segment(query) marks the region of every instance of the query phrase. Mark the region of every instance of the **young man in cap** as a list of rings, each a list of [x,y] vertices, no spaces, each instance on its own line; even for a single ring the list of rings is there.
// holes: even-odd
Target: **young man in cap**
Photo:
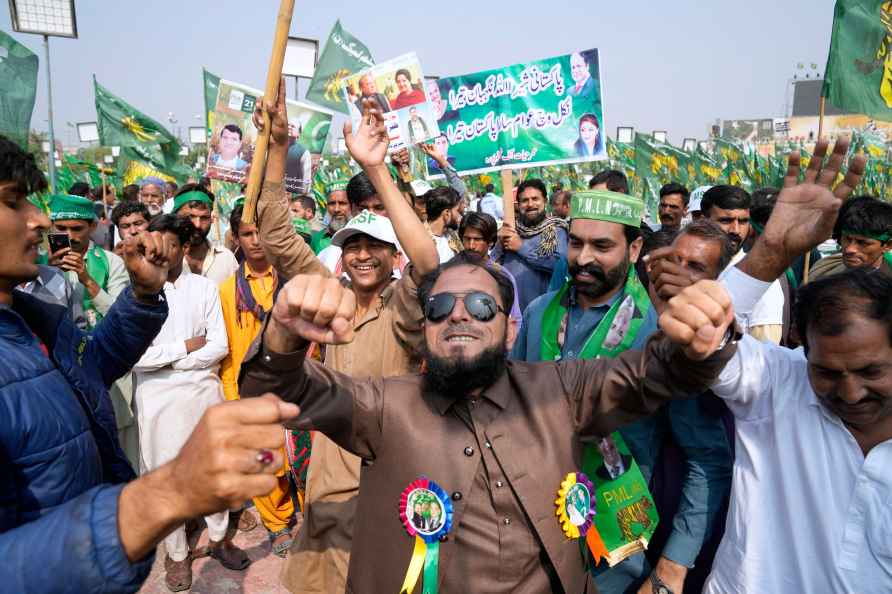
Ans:
[[[355,205],[364,202],[374,208],[361,211],[333,236],[330,249],[341,249],[340,266],[349,279],[350,290],[355,297],[352,326],[356,337],[351,343],[326,347],[325,367],[359,377],[387,377],[419,370],[423,313],[415,295],[421,279],[438,268],[438,256],[430,236],[392,180],[384,162],[388,143],[382,124],[373,130],[363,124],[354,136],[349,125],[345,129],[348,150],[364,171],[351,180]],[[359,481],[360,459],[320,434],[314,438],[307,477],[304,521],[283,571],[283,584],[295,593],[340,592],[345,591]],[[291,224],[283,186],[287,133],[284,85],[280,85],[277,102],[259,101],[254,120],[262,127],[261,109],[268,109],[272,123],[270,151],[257,214],[261,241],[268,258],[284,280],[303,273],[329,278],[333,276],[295,232]],[[396,281],[392,273],[399,256],[398,242],[411,262]],[[379,113],[373,119],[380,121]]]
[[[219,286],[238,269],[238,262],[233,254],[225,247],[212,245],[208,238],[211,229],[214,197],[206,188],[197,184],[186,184],[180,188],[173,202],[173,213],[182,218],[186,218],[192,222],[195,232],[189,243],[185,258],[191,271],[209,279]]]
[[[644,204],[639,198],[603,190],[575,194],[571,213],[568,250],[569,279],[559,291],[548,293],[533,301],[524,313],[524,320],[512,353],[512,358],[525,361],[549,361],[616,357],[626,350],[643,350],[647,339],[656,331],[658,315],[635,269],[643,243],[640,228]],[[688,459],[688,470],[683,483],[685,502],[676,515],[671,536],[656,567],[652,572],[643,552],[629,556],[608,570],[604,563],[591,568],[599,591],[605,594],[621,594],[631,588],[640,586],[649,576],[680,594],[687,569],[692,567],[717,518],[722,497],[717,495],[729,490],[731,463],[729,445],[721,419],[703,414],[695,400],[668,403],[664,415],[648,417],[622,429],[620,433],[635,461],[636,485],[644,492],[654,486],[651,480],[666,435],[672,435]],[[597,472],[583,463],[583,470],[592,478]]]
[[[49,255],[49,264],[66,271],[69,281],[74,285],[82,303],[87,324],[85,329],[91,329],[97,325],[129,282],[129,278],[123,260],[115,254],[95,245],[90,239],[90,235],[95,227],[96,219],[92,201],[76,196],[58,195],[52,197],[50,204],[51,217],[54,232],[67,234],[70,245]]]

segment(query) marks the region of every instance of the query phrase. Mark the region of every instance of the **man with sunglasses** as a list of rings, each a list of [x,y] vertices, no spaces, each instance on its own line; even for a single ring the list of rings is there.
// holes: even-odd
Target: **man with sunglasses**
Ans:
[[[733,316],[728,295],[714,281],[694,285],[673,301],[663,319],[667,334],[650,342],[644,352],[625,352],[616,359],[531,364],[506,360],[518,326],[505,312],[511,309],[514,289],[505,275],[464,252],[425,279],[419,290],[419,301],[425,305],[424,343],[426,371],[422,374],[379,380],[354,379],[305,360],[307,341],[341,343],[353,339],[354,296],[335,280],[304,276],[294,277],[280,294],[264,334],[253,346],[242,375],[242,396],[274,392],[303,407],[302,415],[293,427],[317,429],[368,462],[362,469],[348,586],[355,593],[399,591],[415,545],[396,513],[401,491],[423,476],[441,486],[452,509],[447,511],[451,530],[437,541],[440,592],[569,592],[594,591],[574,540],[565,537],[555,513],[555,496],[568,472],[578,471],[583,440],[610,433],[671,397],[670,386],[683,393],[702,390],[735,350],[727,332]]]
[[[642,247],[640,224],[644,203],[638,198],[605,190],[576,193],[572,204],[567,258],[569,277],[560,290],[547,293],[529,304],[511,358],[531,362],[615,357],[627,350],[643,350],[647,340],[657,329],[657,314],[635,269]],[[686,574],[695,561],[718,516],[723,493],[730,489],[730,446],[720,417],[705,415],[695,400],[669,403],[663,414],[651,416],[623,428],[619,433],[635,460],[628,479],[644,492],[653,488],[652,475],[667,435],[681,448],[687,463],[682,485],[683,501],[674,518],[663,518],[674,526],[653,573],[643,550],[610,567],[589,563],[600,593],[619,594],[638,587],[649,594],[652,582],[676,594],[681,594]],[[583,471],[594,480],[598,466],[583,466]]]
[[[419,371],[423,313],[415,295],[421,279],[438,268],[439,260],[436,248],[413,209],[396,187],[384,162],[389,141],[380,111],[369,109],[355,135],[349,125],[345,127],[345,140],[352,157],[360,164],[384,206],[387,217],[368,210],[361,211],[332,237],[332,245],[341,248],[341,265],[348,278],[355,305],[350,317],[355,338],[353,343],[327,346],[324,359],[327,368],[352,376],[381,378]],[[340,447],[320,433],[314,437],[307,476],[304,507],[304,523],[296,537],[282,574],[283,585],[294,593],[343,592],[349,560],[360,473],[360,458]],[[267,109],[271,123],[271,146],[257,214],[259,232],[264,251],[282,280],[303,274],[319,275],[317,281],[333,276],[304,241],[295,235],[283,185],[288,142],[284,86],[280,87],[277,103],[259,101],[254,120],[263,128],[259,110]],[[410,261],[399,280],[391,278],[400,254],[397,244],[401,245]]]

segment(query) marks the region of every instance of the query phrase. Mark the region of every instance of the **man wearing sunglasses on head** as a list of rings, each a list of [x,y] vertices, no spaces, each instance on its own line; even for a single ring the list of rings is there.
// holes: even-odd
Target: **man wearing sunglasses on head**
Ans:
[[[419,301],[424,307],[425,373],[386,379],[355,379],[304,359],[308,341],[339,344],[353,340],[354,296],[335,280],[298,275],[280,293],[264,333],[252,347],[242,373],[242,396],[275,392],[304,409],[294,428],[318,430],[367,462],[362,469],[347,590],[358,593],[399,592],[415,547],[397,513],[402,491],[421,478],[440,484],[450,530],[425,546],[438,552],[425,575],[425,591],[438,570],[439,592],[570,592],[595,591],[582,561],[577,541],[566,538],[555,515],[555,495],[568,473],[579,470],[584,440],[611,432],[652,410],[671,397],[670,387],[682,393],[700,392],[716,375],[736,348],[728,338],[733,315],[728,294],[716,283],[708,280],[687,289],[671,303],[661,322],[667,334],[650,341],[643,352],[625,352],[615,359],[536,364],[506,360],[517,333],[517,322],[504,312],[510,312],[515,293],[507,276],[464,252],[427,277],[419,289]]]
[[[332,245],[341,248],[341,265],[348,278],[355,304],[350,316],[355,339],[351,344],[329,345],[325,350],[325,367],[351,376],[379,378],[417,372],[420,368],[423,312],[416,295],[418,283],[439,265],[438,251],[410,203],[406,201],[391,178],[384,161],[389,142],[380,111],[369,108],[355,134],[349,124],[345,128],[345,140],[352,157],[360,164],[385,208],[387,217],[366,210],[359,213],[332,237]],[[344,591],[360,477],[360,458],[340,447],[320,433],[314,436],[307,475],[304,505],[304,522],[295,539],[281,576],[284,585],[294,594],[311,594]],[[288,143],[288,126],[285,109],[284,84],[280,85],[278,102],[259,101],[254,120],[262,128],[261,108],[269,111],[271,126],[270,152],[257,213],[259,234],[265,254],[282,279],[310,273],[317,282],[334,277],[294,231],[283,183]],[[398,281],[391,277],[399,258],[399,243],[410,262]]]

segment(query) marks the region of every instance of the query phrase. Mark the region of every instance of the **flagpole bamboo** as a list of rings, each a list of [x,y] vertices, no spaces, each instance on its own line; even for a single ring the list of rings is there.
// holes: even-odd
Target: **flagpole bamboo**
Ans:
[[[515,227],[514,197],[513,188],[513,175],[511,169],[506,168],[501,170],[501,178],[503,193],[503,222],[511,227]]]
[[[822,95],[819,102],[819,122],[817,140],[821,139],[823,132],[825,109],[825,97]],[[809,279],[811,259],[811,253],[810,251],[805,254],[803,273],[803,284],[807,283]]]
[[[265,89],[265,98],[269,100],[276,99],[282,73],[285,51],[293,14],[294,0],[281,0],[279,9]],[[269,116],[266,112],[262,110],[263,130],[258,134],[247,186],[242,221],[247,224],[253,224],[255,219],[257,200],[266,167],[267,150],[269,143],[271,124]]]

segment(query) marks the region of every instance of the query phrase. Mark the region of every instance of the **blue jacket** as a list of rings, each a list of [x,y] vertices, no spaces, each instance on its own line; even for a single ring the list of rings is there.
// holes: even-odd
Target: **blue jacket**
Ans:
[[[128,561],[120,542],[117,526],[118,498],[125,483],[135,477],[120,447],[108,387],[135,364],[159,332],[167,316],[167,304],[147,305],[137,301],[129,288],[121,294],[109,312],[90,335],[76,328],[63,307],[48,304],[15,290],[12,306],[0,306],[0,509],[0,591],[22,593],[111,593],[136,591],[148,575],[155,555],[133,564]],[[50,356],[45,355],[40,345],[44,344]]]

